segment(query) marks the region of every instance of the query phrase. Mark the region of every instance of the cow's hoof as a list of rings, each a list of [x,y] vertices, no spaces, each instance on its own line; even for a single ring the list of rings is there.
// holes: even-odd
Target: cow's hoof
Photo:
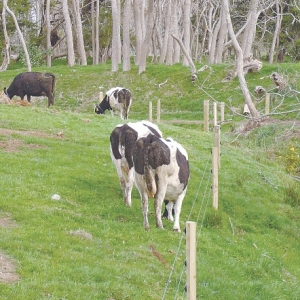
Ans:
[[[181,230],[177,228],[173,228],[173,231],[177,232],[181,232]]]

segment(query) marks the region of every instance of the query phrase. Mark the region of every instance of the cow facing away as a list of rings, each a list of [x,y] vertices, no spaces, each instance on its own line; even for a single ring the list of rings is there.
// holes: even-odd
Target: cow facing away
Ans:
[[[131,92],[127,89],[120,87],[115,87],[108,90],[103,100],[96,106],[95,107],[95,112],[98,114],[104,114],[106,110],[108,110],[113,114],[119,114],[122,120],[123,119],[128,119],[128,116],[130,108],[132,101]]]
[[[120,183],[123,193],[123,197],[124,201],[127,206],[131,206],[131,196],[134,180],[134,173],[132,157],[132,149],[135,143],[139,138],[144,137],[150,134],[154,134],[158,137],[162,137],[162,133],[156,125],[148,121],[141,121],[139,122],[130,122],[126,124],[117,125],[110,135],[110,154],[113,162],[116,168]]]
[[[188,156],[186,150],[178,143],[171,138],[165,139],[149,134],[148,136],[138,139],[132,150],[132,154],[135,173],[135,183],[140,193],[142,204],[142,209],[144,220],[144,226],[146,230],[150,230],[148,219],[148,201],[149,197],[155,197],[154,204],[156,219],[156,227],[163,228],[161,215],[162,203],[166,198],[170,201],[166,207],[169,213],[169,218],[172,218],[172,210],[174,207],[175,217],[173,228],[174,231],[180,231],[180,226],[179,219],[183,200],[185,196],[190,175]]]
[[[22,101],[27,94],[27,101],[30,102],[31,100],[31,96],[46,96],[48,99],[48,108],[50,105],[54,105],[55,81],[56,81],[55,75],[51,73],[31,72],[26,72],[20,74],[16,76],[11,84],[8,89],[4,88],[5,93],[11,100],[15,96],[20,96]]]

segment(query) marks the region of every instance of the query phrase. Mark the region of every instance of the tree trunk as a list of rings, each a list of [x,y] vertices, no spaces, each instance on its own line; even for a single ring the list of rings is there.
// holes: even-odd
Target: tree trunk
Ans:
[[[119,43],[120,35],[120,12],[118,8],[121,6],[116,3],[121,1],[119,0],[113,0],[111,1],[112,11],[113,29],[112,46],[112,71],[114,72],[118,71],[119,66],[119,51],[120,41]]]
[[[68,61],[68,65],[70,66],[74,66],[75,64],[75,58],[73,40],[72,29],[70,17],[69,13],[67,0],[61,0],[62,4],[62,8],[65,21],[65,30],[67,39],[67,43]]]
[[[190,56],[186,50],[181,40],[177,37],[172,34],[171,36],[178,42],[184,55],[185,55],[189,63],[191,73],[194,74],[196,74],[196,69],[191,57]]]
[[[91,29],[92,47],[92,53],[93,65],[96,65],[96,43],[95,38],[96,40],[95,31],[96,24],[95,17],[95,1],[91,1]]]
[[[226,37],[228,32],[227,28],[226,15],[224,10],[224,6],[225,5],[221,4],[220,17],[220,27],[218,33],[216,50],[215,54],[214,63],[222,63],[223,59],[223,55],[225,47]]]
[[[96,6],[96,10],[95,27],[95,63],[96,65],[99,64],[100,47],[99,44],[99,8],[100,4],[99,0],[96,0],[95,4]]]
[[[50,0],[46,0],[46,30],[47,30],[46,34],[46,38],[47,58],[47,67],[51,67],[51,33],[50,16]]]
[[[255,38],[257,22],[258,15],[257,10],[259,0],[251,0],[250,4],[249,5],[249,11],[246,23],[247,25],[244,30],[243,39],[241,47],[243,52],[243,56],[246,58],[252,55],[252,51],[253,43]]]
[[[167,7],[167,14],[164,19],[165,21],[165,29],[160,56],[159,63],[163,63],[165,62],[168,46],[168,40],[170,36],[171,19],[172,17],[171,13],[172,11],[172,0],[168,0],[170,1],[166,2],[168,6]]]
[[[133,10],[134,18],[135,36],[136,40],[135,49],[135,65],[139,65],[139,61],[142,47],[142,42],[144,38],[143,33],[143,18],[144,12],[141,8],[141,1],[139,0],[133,0]]]
[[[15,15],[9,8],[7,5],[7,3],[4,3],[5,8],[7,12],[11,15],[13,19],[19,36],[23,49],[26,61],[28,71],[30,72],[31,70],[31,63],[29,55],[27,49],[25,41],[19,26],[18,23],[17,19]]]
[[[147,23],[146,31],[145,36],[142,47],[139,62],[139,74],[145,71],[146,69],[146,64],[147,58],[149,51],[150,43],[154,25],[154,18],[153,14],[154,6],[154,0],[149,0],[148,4]]]
[[[130,27],[129,29],[130,22],[130,18],[131,14],[130,10],[131,6],[131,1],[129,0],[125,0],[123,14],[123,46],[122,50],[123,52],[123,71],[128,71],[131,69],[130,62]]]
[[[282,14],[280,9],[279,0],[276,0],[276,22],[275,31],[273,37],[272,43],[269,56],[269,63],[272,64],[274,59],[274,55],[275,51],[276,43],[278,41],[281,27],[282,18]]]
[[[83,34],[82,27],[81,17],[79,4],[79,0],[72,0],[73,4],[73,7],[75,15],[75,25],[77,36],[77,49],[80,62],[80,64],[86,66],[87,64],[86,54],[84,44]]]
[[[185,0],[183,8],[183,43],[184,47],[186,50],[188,55],[190,56],[191,54],[191,34],[190,30],[191,26],[191,0]],[[187,56],[184,55],[183,60],[182,62],[183,66],[189,66],[189,62]]]
[[[211,35],[211,40],[209,52],[209,64],[211,64],[215,63],[216,46],[217,44],[218,35],[220,30],[221,24],[221,20],[219,19],[213,30],[212,37]]]
[[[236,52],[237,58],[236,66],[237,68],[237,74],[239,79],[240,85],[242,91],[244,96],[245,102],[247,104],[253,118],[259,118],[260,116],[259,112],[256,109],[251,99],[250,93],[244,76],[243,67],[243,52],[236,38],[233,28],[229,11],[228,0],[222,0],[223,2],[229,33],[229,34],[231,38]]]
[[[10,62],[10,43],[9,38],[7,33],[6,22],[6,16],[5,9],[7,6],[7,0],[3,0],[2,16],[2,20],[3,30],[5,42],[5,51],[4,58],[2,64],[0,68],[0,71],[5,71],[7,68]]]

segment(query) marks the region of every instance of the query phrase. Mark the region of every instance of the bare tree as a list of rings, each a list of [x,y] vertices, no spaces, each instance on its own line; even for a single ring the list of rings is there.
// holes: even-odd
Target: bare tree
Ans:
[[[139,74],[145,71],[146,67],[146,62],[149,51],[151,38],[153,30],[154,24],[154,18],[153,14],[154,6],[154,0],[149,0],[148,5],[147,18],[147,20],[146,24],[147,24],[145,36],[142,47],[139,62]]]
[[[135,35],[136,40],[135,51],[135,64],[139,66],[139,61],[141,52],[142,44],[144,37],[143,33],[144,23],[144,16],[143,3],[144,1],[137,0],[133,0],[133,13],[134,17]]]
[[[275,30],[274,34],[270,51],[269,59],[269,63],[272,64],[273,62],[275,49],[276,45],[279,41],[279,36],[281,27],[282,17],[282,5],[280,5],[281,0],[276,0],[276,21]]]
[[[22,45],[26,61],[28,71],[31,71],[31,63],[29,55],[27,49],[25,41],[22,33],[18,24],[17,18],[16,18],[15,14],[11,11],[7,5],[7,1],[6,0],[3,4],[5,8],[5,9],[12,17],[14,21],[18,34],[20,40]]]
[[[162,63],[164,63],[165,62],[168,48],[168,44],[170,36],[171,25],[172,15],[172,1],[170,0],[165,2],[165,5],[167,5],[167,8],[165,9],[166,13],[166,15],[164,19],[164,25],[165,23],[164,30],[164,37],[163,37],[161,50],[159,62]]]
[[[252,52],[253,44],[255,39],[257,22],[258,16],[259,16],[258,11],[258,6],[259,0],[251,0],[249,6],[249,11],[246,23],[247,24],[244,31],[243,36],[242,44],[241,46],[243,53],[244,57],[248,57],[253,54]]]
[[[50,0],[46,0],[46,27],[47,31],[46,34],[46,39],[47,57],[47,66],[50,67],[51,67],[51,33],[50,16]]]
[[[68,65],[70,66],[74,66],[75,64],[75,58],[73,40],[72,29],[70,17],[69,13],[67,0],[61,0],[62,6],[63,15],[65,20],[65,30],[67,41],[67,48],[68,56],[67,54],[68,61]]]
[[[229,33],[230,36],[232,40],[236,53],[236,63],[237,73],[239,80],[241,89],[244,96],[245,102],[247,104],[251,114],[253,118],[259,118],[260,115],[256,108],[251,99],[250,93],[244,76],[243,65],[243,52],[236,38],[233,28],[231,18],[229,11],[229,9],[228,0],[223,0],[224,10],[226,17]]]
[[[118,67],[119,61],[119,56],[120,48],[119,50],[120,44],[120,9],[119,11],[120,5],[120,0],[112,0],[111,2],[112,10],[113,28],[112,47],[112,71],[114,72],[118,71],[119,65]]]
[[[128,71],[131,69],[130,66],[130,25],[129,27],[130,21],[130,15],[131,15],[130,11],[131,5],[131,1],[129,0],[125,0],[124,4],[123,15],[123,49],[122,47],[123,53],[123,71]]]
[[[92,28],[92,46],[93,64],[96,65],[99,63],[99,56],[100,52],[99,47],[99,0],[96,0],[91,2],[91,8]]]
[[[191,0],[185,0],[183,4],[183,43],[184,47],[186,50],[188,55],[192,54],[191,53],[191,30],[190,32],[191,24]],[[182,62],[184,66],[188,66],[189,64],[188,60],[186,56],[183,57],[183,62]]]
[[[4,58],[2,64],[0,68],[0,71],[5,71],[7,68],[10,62],[10,43],[9,38],[7,33],[6,22],[6,14],[7,0],[3,0],[2,17],[2,23],[4,36],[5,42],[5,49]]]
[[[221,6],[220,15],[220,27],[218,31],[217,45],[216,49],[214,62],[217,63],[222,63],[223,59],[223,54],[224,52],[226,39],[228,32],[227,28],[226,15],[224,8],[224,4],[222,2]]]
[[[77,40],[77,46],[78,56],[80,61],[82,65],[87,65],[86,53],[85,52],[84,41],[83,37],[82,24],[80,10],[79,4],[79,0],[72,0],[73,4],[73,7],[75,15],[75,25],[77,37],[76,42]]]

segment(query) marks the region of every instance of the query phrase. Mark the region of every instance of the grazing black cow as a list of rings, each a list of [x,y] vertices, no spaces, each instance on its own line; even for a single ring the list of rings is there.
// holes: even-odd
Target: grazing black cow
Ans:
[[[131,92],[127,89],[120,87],[115,87],[108,90],[104,98],[95,108],[95,112],[98,114],[104,114],[106,110],[110,110],[112,114],[116,113],[120,115],[121,119],[128,119],[128,116],[130,108],[132,101]]]
[[[132,149],[137,139],[144,137],[151,133],[159,137],[162,137],[162,133],[156,125],[148,121],[141,121],[139,122],[130,122],[124,125],[120,124],[115,127],[110,136],[110,152],[112,160],[116,168],[123,194],[124,201],[127,206],[131,206],[131,195],[133,186],[134,178],[134,173],[132,157]]]
[[[154,204],[156,217],[156,227],[163,228],[161,213],[162,203],[166,198],[171,202],[166,206],[171,218],[172,204],[174,204],[175,216],[173,231],[180,231],[180,226],[179,219],[183,200],[185,196],[190,175],[188,157],[186,150],[177,142],[170,138],[166,139],[160,138],[150,133],[148,136],[137,140],[132,150],[132,154],[135,173],[135,182],[140,194],[142,202],[142,208],[144,220],[144,228],[149,231],[148,212],[148,200],[150,196],[155,198]]]
[[[32,96],[44,96],[48,97],[48,108],[50,105],[54,105],[55,81],[56,81],[55,75],[51,73],[31,72],[26,72],[20,74],[16,76],[11,84],[8,89],[4,88],[5,93],[11,100],[15,95],[21,97],[21,100],[24,100],[25,95],[27,95],[27,101],[30,102]]]

